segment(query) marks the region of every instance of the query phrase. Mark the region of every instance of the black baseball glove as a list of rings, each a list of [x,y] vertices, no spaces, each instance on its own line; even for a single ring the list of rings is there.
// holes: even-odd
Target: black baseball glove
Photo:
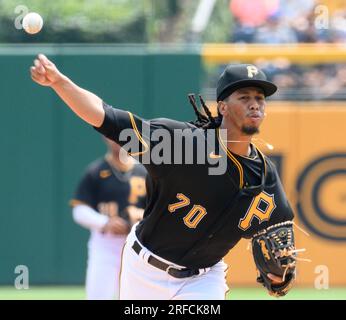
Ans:
[[[295,279],[296,267],[296,255],[298,250],[295,249],[294,239],[293,224],[291,220],[268,227],[267,229],[262,230],[253,236],[251,242],[254,261],[259,274],[257,281],[262,284],[268,290],[269,294],[277,297],[284,296],[291,287]],[[273,284],[267,275],[268,273],[281,277],[283,282],[280,284]]]

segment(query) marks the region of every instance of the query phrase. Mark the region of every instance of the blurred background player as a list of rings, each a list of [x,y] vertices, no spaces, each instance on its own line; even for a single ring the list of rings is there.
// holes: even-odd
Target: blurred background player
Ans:
[[[146,172],[143,166],[127,155],[120,157],[121,146],[105,138],[108,149],[105,157],[97,160],[89,165],[79,184],[74,198],[71,202],[73,209],[73,218],[76,223],[90,230],[90,236],[88,244],[88,257],[86,279],[86,295],[88,300],[105,299],[111,299],[118,298],[119,276],[122,249],[127,235],[132,225],[141,219],[144,211],[146,190],[145,185],[145,178]]]

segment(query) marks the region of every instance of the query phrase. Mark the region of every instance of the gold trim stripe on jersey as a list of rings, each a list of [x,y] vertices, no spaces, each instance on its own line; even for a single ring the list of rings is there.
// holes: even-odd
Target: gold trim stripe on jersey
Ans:
[[[228,157],[232,160],[238,169],[239,173],[239,188],[242,189],[244,184],[243,176],[243,169],[240,163],[239,162],[228,149],[224,144],[220,137],[219,128],[217,128],[217,136],[222,148],[226,152]]]
[[[131,124],[139,141],[142,143],[145,149],[144,151],[132,153],[129,153],[129,155],[133,156],[137,156],[143,154],[149,150],[149,148],[147,144],[143,139],[138,129],[132,113],[128,111],[129,116],[130,118]]]

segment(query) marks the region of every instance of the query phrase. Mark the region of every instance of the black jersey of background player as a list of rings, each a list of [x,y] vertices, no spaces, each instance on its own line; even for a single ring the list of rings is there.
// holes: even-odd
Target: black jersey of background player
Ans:
[[[293,212],[288,202],[275,167],[271,161],[252,145],[252,153],[250,157],[244,157],[231,153],[221,140],[218,134],[215,134],[215,154],[227,158],[227,171],[221,175],[209,175],[209,163],[201,164],[196,163],[183,165],[171,164],[159,165],[152,163],[144,164],[150,176],[147,181],[148,189],[148,200],[143,219],[136,230],[136,234],[140,241],[150,250],[161,257],[183,266],[191,268],[203,268],[212,266],[216,263],[243,237],[248,238],[258,231],[273,224],[293,219]],[[191,124],[167,119],[155,119],[147,122],[127,112],[104,105],[105,113],[105,119],[101,127],[95,129],[122,145],[129,146],[128,141],[120,141],[119,136],[123,129],[131,128],[135,133],[135,137],[141,141],[140,150],[130,150],[141,162],[144,152],[148,152],[148,144],[144,141],[149,138],[142,134],[143,126],[150,126],[150,132],[164,128],[169,130],[190,128],[194,133],[206,136],[206,131]],[[150,149],[154,149],[157,142],[150,140]]]
[[[118,214],[129,221],[125,208],[130,205],[136,206],[144,209],[146,200],[145,195],[146,191],[145,184],[146,169],[140,164],[135,164],[133,168],[126,172],[120,172],[114,168],[103,158],[95,161],[89,165],[78,186],[73,202],[78,202],[87,204],[99,213],[110,216],[114,216]]]

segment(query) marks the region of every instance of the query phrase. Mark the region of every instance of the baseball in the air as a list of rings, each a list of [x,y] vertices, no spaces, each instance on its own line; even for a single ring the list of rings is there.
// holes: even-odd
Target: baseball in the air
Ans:
[[[42,28],[43,24],[43,20],[41,16],[37,13],[33,12],[30,12],[23,18],[22,25],[25,31],[30,34],[35,34],[39,32]]]

